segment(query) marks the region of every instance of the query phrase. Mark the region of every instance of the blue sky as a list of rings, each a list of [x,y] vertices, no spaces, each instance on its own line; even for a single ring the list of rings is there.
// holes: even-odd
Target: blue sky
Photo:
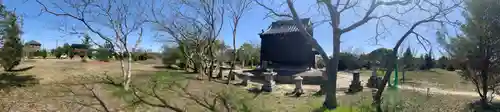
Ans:
[[[24,41],[35,40],[41,42],[43,48],[51,49],[64,43],[81,43],[80,38],[73,35],[67,35],[63,32],[59,31],[58,29],[66,19],[48,14],[40,14],[41,8],[34,0],[30,0],[23,2],[25,0],[2,0],[9,10],[15,10],[17,14],[23,16],[23,29],[24,33],[22,37]],[[395,44],[397,40],[408,28],[400,26],[390,20],[383,20],[388,32],[384,34],[377,45],[374,41],[376,21],[372,21],[350,32],[343,35],[341,41],[341,51],[365,52],[369,52],[377,48],[383,47],[392,48]],[[271,22],[278,18],[265,18],[267,11],[256,4],[251,10],[247,12],[241,20],[238,30],[236,44],[238,46],[245,42],[260,43],[260,39],[258,35],[262,29],[267,29]],[[321,24],[314,28],[314,37],[329,55],[332,51],[332,35],[330,26],[327,24]],[[319,21],[325,19],[317,10],[317,5],[313,5],[315,0],[296,0],[296,7],[302,17],[310,17],[314,21]],[[361,19],[361,15],[366,12],[360,8],[367,6],[368,0],[361,0],[361,7],[354,11],[350,10],[341,14],[341,26],[343,27]],[[163,43],[158,41],[158,39],[153,37],[156,31],[148,30],[151,28],[146,28],[147,30],[140,47],[146,49],[150,49],[154,51],[159,51]],[[439,45],[435,41],[436,25],[423,25],[418,28],[417,32],[431,41],[432,45],[436,50]],[[419,53],[426,52],[412,35],[403,45],[403,48],[410,46]],[[231,45],[232,39],[232,34],[230,25],[225,23],[221,37],[227,45]],[[412,12],[400,17],[408,22],[420,20],[427,15],[421,12]],[[394,13],[394,7],[379,7],[374,14],[379,14]],[[448,16],[452,20],[463,21],[463,16],[457,11]],[[280,6],[276,4],[268,3],[266,4],[282,11],[286,11],[286,7]],[[448,30],[453,34],[456,30],[448,27]]]

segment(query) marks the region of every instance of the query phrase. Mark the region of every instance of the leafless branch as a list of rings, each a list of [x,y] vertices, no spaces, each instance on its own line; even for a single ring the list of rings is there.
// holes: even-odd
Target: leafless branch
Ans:
[[[363,18],[360,20],[345,28],[341,29],[340,33],[343,33],[348,32],[364,24],[373,19],[379,18],[381,17],[376,17],[372,16],[372,14],[375,10],[377,7],[381,6],[385,6],[398,5],[403,6],[408,4],[411,3],[411,0],[406,0],[398,1],[400,0],[386,2],[382,1],[372,0],[368,10],[365,14]]]
[[[424,50],[428,52],[427,47],[425,46],[429,46],[431,44],[430,41],[419,34],[413,31],[412,34],[414,34],[418,42],[424,49]],[[424,40],[426,40],[424,41],[428,44],[427,45],[423,45],[425,44],[421,41]]]
[[[352,1],[351,0],[347,0],[345,5],[344,6],[339,12],[340,13],[341,13],[349,9],[351,9],[358,5],[359,4],[359,0],[357,0],[353,3],[351,3]]]
[[[268,16],[272,16],[285,17],[292,18],[292,15],[283,13],[279,13],[274,10],[276,9],[273,9],[265,5],[257,0],[255,0],[255,4],[256,3],[262,7],[266,10],[269,11],[270,15],[269,13]]]
[[[155,99],[160,101],[161,103],[162,104],[157,104],[145,99],[137,93],[147,93],[146,92],[143,91],[137,88],[133,89],[133,94],[139,101],[140,102],[144,103],[148,105],[156,107],[160,107],[167,108],[176,112],[184,112],[184,110],[173,105],[168,103],[164,98],[160,97],[157,93],[157,82],[155,82],[153,83],[152,92],[154,93],[150,94],[146,94],[148,95],[155,98]]]

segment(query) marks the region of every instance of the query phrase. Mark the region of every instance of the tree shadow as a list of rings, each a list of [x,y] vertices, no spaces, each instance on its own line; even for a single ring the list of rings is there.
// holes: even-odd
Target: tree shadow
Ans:
[[[30,67],[26,67],[18,69],[13,69],[8,72],[20,72],[29,70],[35,67],[36,66],[28,66]]]
[[[153,68],[160,69],[165,69],[170,68],[170,67],[163,65],[157,65],[153,66]]]
[[[487,108],[483,108],[481,105],[480,101],[479,100],[471,103],[468,103],[466,107],[461,111],[464,112],[500,112],[500,102],[493,102],[489,103],[489,107]]]
[[[23,87],[32,86],[36,84],[39,84],[39,80],[34,77],[36,76],[30,75],[24,76],[20,76],[16,73],[1,73],[0,76],[0,89],[7,89],[13,87]]]

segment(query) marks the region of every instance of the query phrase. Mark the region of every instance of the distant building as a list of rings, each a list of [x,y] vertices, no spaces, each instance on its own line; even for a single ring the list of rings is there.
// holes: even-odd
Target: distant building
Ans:
[[[28,58],[32,58],[34,57],[36,52],[40,51],[41,45],[41,43],[34,40],[32,40],[27,42],[24,44],[24,48],[23,51],[24,49],[23,53],[24,51],[24,56],[27,56]]]
[[[35,51],[36,51],[40,50],[41,44],[42,43],[32,40],[25,43],[26,48],[27,47]]]
[[[266,67],[278,68],[284,66],[296,67],[301,68],[306,68],[313,67],[315,63],[315,54],[317,54],[310,43],[308,43],[307,38],[301,35],[298,28],[293,20],[278,20],[280,21],[273,22],[267,30],[259,34],[261,39],[261,62],[266,61],[270,63]],[[312,24],[309,18],[300,19],[311,36],[313,35],[313,31]]]

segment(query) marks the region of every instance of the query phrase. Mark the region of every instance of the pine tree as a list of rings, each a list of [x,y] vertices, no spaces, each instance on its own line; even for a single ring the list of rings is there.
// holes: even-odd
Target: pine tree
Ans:
[[[5,15],[5,19],[6,20],[1,23],[4,28],[2,31],[3,35],[3,45],[1,49],[0,47],[0,62],[3,67],[5,71],[11,71],[15,66],[19,65],[22,58],[23,52],[23,45],[20,38],[21,31],[20,27],[17,23],[17,17],[14,13],[8,12],[3,12],[3,15]],[[0,9],[4,9],[4,5],[0,6]]]
[[[434,68],[435,63],[434,65],[434,59],[432,57],[432,51],[429,51],[429,53],[425,55],[424,59],[425,63],[424,61],[425,70],[430,70],[428,69]]]
[[[404,53],[403,56],[404,69],[409,69],[413,67],[413,62],[414,58],[412,53],[409,47],[408,47]]]
[[[437,66],[442,69],[446,69],[448,65],[448,58],[444,57],[446,56],[441,56],[438,60],[438,65]]]

